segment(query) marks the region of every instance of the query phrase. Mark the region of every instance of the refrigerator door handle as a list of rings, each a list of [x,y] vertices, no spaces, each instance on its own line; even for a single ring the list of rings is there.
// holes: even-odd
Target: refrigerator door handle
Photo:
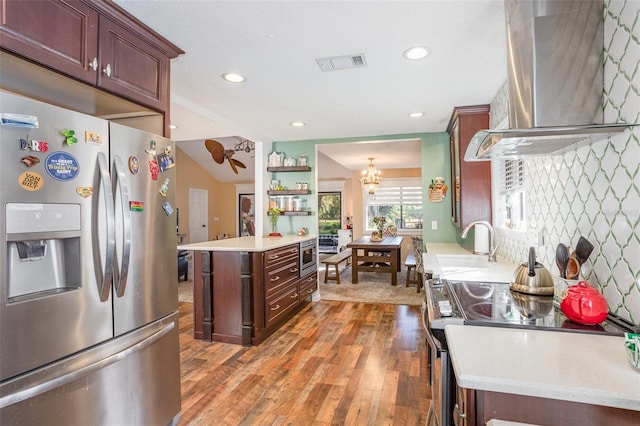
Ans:
[[[129,207],[130,198],[128,190],[126,173],[120,157],[116,155],[114,158],[114,170],[113,177],[114,181],[113,185],[120,197],[122,228],[122,254],[119,266],[116,262],[115,269],[115,291],[118,297],[122,297],[125,292],[129,269],[131,246],[131,217]],[[117,195],[114,191],[114,197]]]
[[[4,391],[0,393],[0,409],[24,400],[30,399],[49,391],[59,388],[78,380],[90,374],[107,367],[125,358],[150,346],[161,339],[176,327],[176,322],[172,321],[159,330],[140,341],[122,350],[88,365],[80,368],[75,368],[72,364],[67,371],[52,379],[44,380],[31,386],[26,386],[18,391],[6,393]]]
[[[113,197],[112,187],[109,172],[109,165],[104,153],[98,152],[97,159],[101,188],[101,192],[104,198],[106,214],[105,222],[106,228],[106,244],[104,268],[95,270],[99,274],[98,278],[100,299],[103,302],[107,300],[109,295],[111,284],[113,280],[113,268],[115,248],[115,223]],[[99,263],[100,259],[99,248],[94,244],[94,261]]]

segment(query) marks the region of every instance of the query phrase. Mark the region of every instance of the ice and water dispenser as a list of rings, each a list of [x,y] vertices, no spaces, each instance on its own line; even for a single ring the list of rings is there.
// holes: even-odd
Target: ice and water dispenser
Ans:
[[[12,303],[81,287],[81,264],[80,247],[81,225],[79,204],[29,203],[7,203],[5,209],[6,231],[5,236],[7,259],[8,301]]]

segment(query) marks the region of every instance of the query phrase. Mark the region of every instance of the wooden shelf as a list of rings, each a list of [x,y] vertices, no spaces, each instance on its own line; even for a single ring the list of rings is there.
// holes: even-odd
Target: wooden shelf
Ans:
[[[296,189],[294,190],[269,190],[267,191],[268,195],[276,196],[279,195],[307,195],[311,194],[311,190]]]
[[[267,170],[269,172],[306,172],[311,171],[311,167],[309,166],[289,166],[285,167],[284,166],[280,167],[268,167]]]
[[[308,216],[312,214],[312,212],[307,210],[302,210],[304,211],[281,211],[280,215],[283,216]]]

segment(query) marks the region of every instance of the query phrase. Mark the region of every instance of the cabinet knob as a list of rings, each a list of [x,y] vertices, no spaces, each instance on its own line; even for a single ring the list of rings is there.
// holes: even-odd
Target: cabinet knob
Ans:
[[[89,67],[94,71],[97,71],[98,67],[98,62],[96,57],[94,57],[92,61],[89,63]]]
[[[112,72],[110,64],[107,64],[106,68],[104,70],[103,68],[103,72],[107,77],[111,77],[111,72]]]
[[[292,300],[293,299],[296,299],[298,296],[298,294],[296,293],[290,296]]]

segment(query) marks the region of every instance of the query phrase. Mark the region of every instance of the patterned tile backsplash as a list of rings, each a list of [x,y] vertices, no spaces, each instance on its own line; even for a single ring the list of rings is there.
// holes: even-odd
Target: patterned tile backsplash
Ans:
[[[527,211],[528,226],[545,227],[547,239],[545,245],[537,248],[538,259],[556,275],[555,248],[560,241],[574,248],[581,235],[596,246],[588,261],[583,265],[582,276],[605,295],[611,311],[636,324],[640,324],[640,125],[606,140],[586,145],[559,155],[525,160]],[[605,1],[605,60],[604,67],[605,89],[605,122],[621,122],[640,123],[640,1],[628,0]],[[499,255],[514,262],[520,262],[527,257],[529,244],[498,230]],[[492,126],[507,115],[507,88],[505,84],[492,103]]]

